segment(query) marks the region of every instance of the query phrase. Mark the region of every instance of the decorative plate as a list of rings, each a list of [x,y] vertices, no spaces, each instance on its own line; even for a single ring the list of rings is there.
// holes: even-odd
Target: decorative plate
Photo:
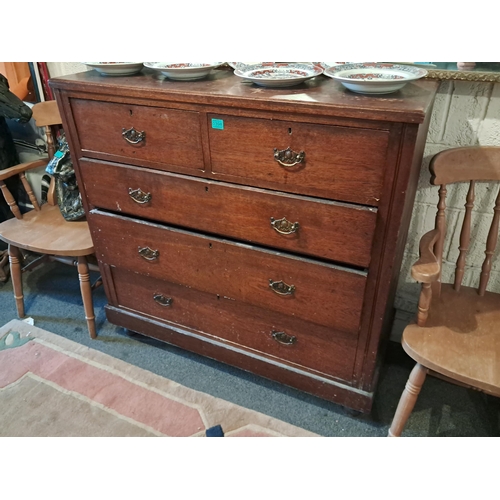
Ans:
[[[353,64],[353,62],[313,62],[313,64],[321,66],[324,70],[325,70],[331,67],[340,65],[349,64]]]
[[[274,64],[274,62],[228,62],[226,63],[234,69],[242,69],[250,65]]]
[[[241,68],[235,69],[234,74],[242,78],[249,80],[258,85],[266,87],[288,87],[297,85],[309,79],[317,76],[323,74],[323,68],[314,64],[302,63],[261,63],[254,65],[248,65]]]
[[[143,62],[84,62],[84,64],[98,71],[100,74],[110,76],[121,76],[132,75],[140,72],[143,66]]]
[[[181,80],[185,81],[196,80],[204,78],[215,68],[224,63],[222,62],[200,63],[183,63],[161,62],[145,62],[144,66],[162,74],[172,80]]]
[[[339,82],[353,92],[365,94],[386,94],[395,92],[405,86],[408,82],[422,78],[428,74],[426,70],[413,66],[384,63],[356,63],[330,67],[325,70],[324,74]]]

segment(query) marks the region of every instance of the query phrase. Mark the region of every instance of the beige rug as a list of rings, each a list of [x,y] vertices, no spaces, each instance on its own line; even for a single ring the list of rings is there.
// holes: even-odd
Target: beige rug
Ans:
[[[226,437],[242,437],[317,436],[312,433],[276,419],[194,390],[115,358],[18,320],[14,320],[0,328],[0,436],[65,436],[206,436],[206,431],[221,426]]]

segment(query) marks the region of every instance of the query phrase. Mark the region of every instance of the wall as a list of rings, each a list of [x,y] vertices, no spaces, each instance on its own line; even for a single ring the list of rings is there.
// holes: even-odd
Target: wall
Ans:
[[[73,74],[89,70],[87,66],[82,63],[74,62],[48,62],[47,66],[51,77],[64,76],[64,75]]]
[[[431,157],[438,152],[452,147],[476,145],[500,145],[500,83],[467,82],[463,81],[443,81],[440,86],[434,107],[424,154],[419,183],[395,300],[396,315],[391,336],[393,340],[399,340],[403,329],[415,316],[421,286],[410,277],[410,267],[418,258],[418,247],[420,238],[424,233],[433,228],[437,202],[437,188],[429,185],[430,174],[428,168]],[[484,246],[492,216],[492,209],[497,191],[492,185],[477,185],[476,198],[485,195],[481,203],[474,207],[472,222],[472,237],[478,237],[478,241],[470,248],[463,282],[467,285],[477,286],[479,273],[484,257]],[[458,254],[458,245],[467,187],[449,186],[447,204],[449,208],[448,215],[448,233],[445,242],[445,254],[443,264],[443,281],[450,281]],[[48,63],[49,72],[53,77],[88,70],[82,63]],[[500,259],[496,259],[493,266],[488,289],[500,292]]]
[[[414,282],[410,275],[410,267],[418,258],[418,248],[420,237],[426,232],[433,229],[438,199],[437,187],[430,186],[429,162],[433,155],[443,150],[458,146],[489,145],[500,146],[500,83],[469,82],[461,81],[442,81],[435,103],[425,149],[417,193],[400,275],[395,302],[396,316],[391,336],[395,340],[399,340],[404,326],[415,317],[420,289],[420,285]],[[481,267],[484,259],[485,244],[493,213],[493,208],[498,188],[491,184],[485,183],[476,185],[476,201],[472,218],[472,238],[478,237],[468,252],[463,284],[477,287]],[[451,282],[459,252],[458,247],[465,202],[468,186],[448,186],[447,203],[448,208],[447,217],[448,230],[444,248],[443,267],[443,281]],[[500,292],[500,259],[496,258],[491,273],[488,290]],[[495,258],[500,251],[498,247]]]

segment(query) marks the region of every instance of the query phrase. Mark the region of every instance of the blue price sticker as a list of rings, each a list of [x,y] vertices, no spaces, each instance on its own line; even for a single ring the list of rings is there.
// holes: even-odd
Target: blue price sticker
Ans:
[[[212,128],[215,129],[224,130],[224,122],[222,119],[218,119],[212,118]]]

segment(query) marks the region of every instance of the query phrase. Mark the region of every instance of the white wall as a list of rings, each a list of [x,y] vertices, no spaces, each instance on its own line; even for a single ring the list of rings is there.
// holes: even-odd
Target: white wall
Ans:
[[[440,151],[458,146],[487,145],[500,146],[500,83],[469,82],[461,81],[442,81],[435,103],[425,149],[421,173],[395,300],[396,318],[391,338],[399,340],[403,328],[415,315],[420,291],[420,287],[410,276],[411,265],[418,259],[418,248],[420,237],[426,232],[434,227],[434,221],[438,199],[437,188],[429,185],[430,175],[428,168],[431,157]],[[485,243],[492,217],[494,202],[499,188],[492,184],[487,183],[476,185],[476,200],[472,220],[472,237],[478,238],[471,247],[468,253],[463,285],[477,286],[481,267],[484,259]],[[448,208],[448,231],[444,246],[443,281],[451,282],[458,254],[459,238],[464,212],[464,207],[468,186],[448,186],[447,204]],[[493,265],[488,290],[500,292],[500,259],[496,258]],[[496,257],[500,249],[497,248]]]
[[[461,81],[442,81],[435,103],[426,144],[418,188],[395,300],[396,316],[391,336],[392,340],[399,340],[404,326],[414,318],[421,286],[410,277],[410,267],[418,258],[418,246],[420,238],[424,233],[433,228],[437,202],[437,187],[430,186],[429,162],[433,155],[440,151],[454,147],[476,145],[493,145],[500,146],[500,83],[469,82]],[[483,201],[474,207],[472,223],[472,236],[478,236],[480,243],[474,244],[469,250],[463,284],[477,286],[479,273],[484,257],[484,246],[492,216],[492,209],[497,192],[492,185],[477,185],[476,198],[485,195]],[[449,208],[448,215],[448,232],[445,244],[445,255],[443,265],[443,281],[450,280],[458,254],[458,244],[467,187],[449,186],[447,204]],[[83,63],[48,63],[49,73],[54,77],[88,70]],[[500,259],[495,259],[493,266],[488,289],[500,292]]]
[[[74,62],[48,62],[47,65],[49,73],[51,77],[55,77],[87,71],[89,68],[82,63]]]

